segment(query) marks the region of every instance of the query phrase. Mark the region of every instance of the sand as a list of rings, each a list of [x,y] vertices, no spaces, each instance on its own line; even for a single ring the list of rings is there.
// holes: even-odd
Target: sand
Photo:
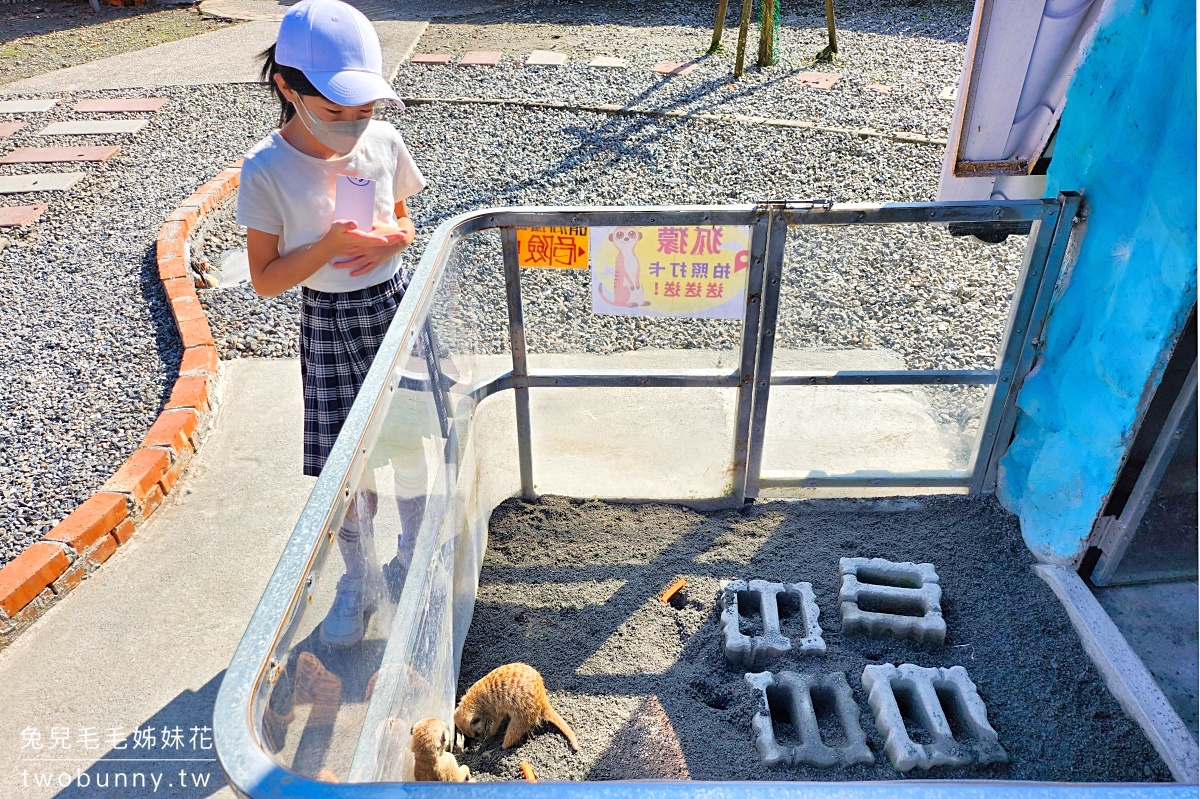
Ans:
[[[478,599],[462,661],[458,695],[494,666],[521,660],[540,669],[555,706],[579,736],[582,751],[573,754],[562,735],[544,728],[510,751],[501,750],[499,738],[474,743],[460,756],[479,780],[521,778],[519,764],[526,759],[541,780],[661,779],[726,780],[883,780],[913,778],[1097,781],[1170,780],[1169,772],[1140,732],[1108,693],[1049,588],[1030,572],[1031,557],[1021,541],[1016,521],[991,498],[950,497],[758,503],[739,510],[703,513],[671,505],[624,505],[550,497],[528,503],[511,499],[494,512]],[[815,673],[844,670],[853,691],[876,763],[870,766],[763,768],[753,744],[750,723],[758,700],[739,672],[726,668],[717,621],[719,581],[740,578],[813,583],[827,655],[789,655],[770,668]],[[1010,763],[897,773],[885,757],[860,680],[865,664],[886,663],[965,667],[977,686]],[[940,578],[948,633],[944,646],[925,646],[892,638],[842,637],[837,606],[839,556],[934,563]],[[687,587],[667,605],[658,594],[678,576],[687,579]]]

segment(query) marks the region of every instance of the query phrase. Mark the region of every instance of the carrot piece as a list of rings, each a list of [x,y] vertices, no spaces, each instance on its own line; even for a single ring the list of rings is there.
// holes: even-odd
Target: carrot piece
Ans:
[[[525,780],[534,783],[538,782],[534,771],[531,765],[528,761],[521,761],[520,765],[520,769]]]
[[[679,578],[669,585],[662,593],[659,598],[662,603],[666,603],[687,584],[685,578]]]

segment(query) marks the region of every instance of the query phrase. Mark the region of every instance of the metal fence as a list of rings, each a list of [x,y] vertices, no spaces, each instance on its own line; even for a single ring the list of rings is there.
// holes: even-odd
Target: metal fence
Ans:
[[[397,736],[387,726],[398,708],[416,698],[412,664],[432,628],[446,632],[455,644],[434,668],[441,669],[438,708],[452,701],[462,640],[470,617],[490,507],[462,509],[476,501],[472,474],[461,465],[476,410],[490,396],[512,391],[520,493],[531,496],[536,488],[530,389],[718,388],[736,392],[731,487],[723,501],[737,504],[767,489],[864,487],[893,489],[943,487],[983,493],[995,486],[997,464],[1015,425],[1015,395],[1032,365],[1037,341],[1061,272],[1081,199],[1066,193],[1053,200],[863,205],[780,201],[738,206],[635,208],[518,208],[481,210],[450,219],[433,234],[384,342],[227,671],[217,701],[214,724],[218,757],[234,788],[244,796],[403,796],[415,787],[381,782],[392,778]],[[803,226],[944,225],[952,223],[1031,225],[998,360],[992,369],[909,369],[790,371],[773,368],[787,232]],[[751,236],[736,368],[637,370],[533,369],[528,356],[516,230],[541,226],[649,226],[654,225],[749,226]],[[360,491],[394,396],[405,391],[427,393],[441,464],[433,482],[414,555],[394,610],[394,623],[381,640],[382,659],[369,665],[380,678],[365,708],[344,736],[354,751],[340,785],[316,781],[270,749],[264,723],[272,692],[298,648],[297,638],[311,623],[326,557],[356,492]],[[944,474],[865,471],[819,476],[762,470],[772,389],[789,387],[898,386],[988,386],[989,392],[968,468]],[[487,230],[500,230],[510,369],[465,382],[449,365],[431,314],[456,247],[468,236]],[[686,786],[586,783],[569,790],[589,795],[681,795]],[[773,783],[769,792],[794,796],[823,795],[822,786]],[[710,785],[720,796],[748,795],[763,789],[734,782]],[[954,791],[926,783],[921,787],[886,786],[889,795]],[[869,795],[880,787],[843,786],[841,794]],[[472,790],[510,794],[514,787],[478,785]],[[1023,786],[1022,795],[1055,790]],[[986,793],[999,795],[1010,789],[995,784]],[[440,589],[449,597],[430,602]]]

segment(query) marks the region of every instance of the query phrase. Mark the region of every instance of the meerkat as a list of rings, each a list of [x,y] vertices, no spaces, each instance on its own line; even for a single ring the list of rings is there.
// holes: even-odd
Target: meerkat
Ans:
[[[468,738],[485,739],[496,733],[507,717],[508,723],[502,746],[506,749],[512,748],[527,734],[544,721],[553,725],[566,737],[574,751],[579,751],[578,741],[572,729],[551,706],[541,675],[532,667],[523,663],[512,663],[497,668],[479,680],[466,692],[454,713],[455,726]]]
[[[464,782],[469,779],[470,771],[466,765],[459,765],[451,750],[452,742],[450,731],[440,718],[428,718],[414,724],[410,731],[412,736],[411,746],[414,756],[414,776],[416,781],[431,781]]]

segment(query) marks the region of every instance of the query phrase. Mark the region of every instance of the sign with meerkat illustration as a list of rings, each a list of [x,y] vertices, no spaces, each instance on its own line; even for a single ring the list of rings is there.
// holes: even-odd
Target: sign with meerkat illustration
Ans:
[[[589,239],[589,229],[585,227],[535,227],[531,228],[517,228],[518,261],[519,267],[534,268],[586,269],[588,265]]]
[[[744,312],[751,232],[748,226],[650,226],[644,227],[595,227],[590,230],[590,256],[593,314],[741,319]]]

